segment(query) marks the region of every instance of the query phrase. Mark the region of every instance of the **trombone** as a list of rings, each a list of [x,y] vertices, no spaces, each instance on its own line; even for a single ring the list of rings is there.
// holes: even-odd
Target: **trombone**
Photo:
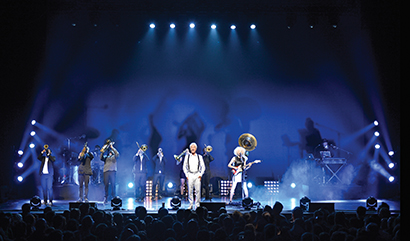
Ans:
[[[174,155],[175,160],[179,163],[182,161],[181,158],[184,154],[188,152],[188,149],[185,149],[182,153],[178,155]]]

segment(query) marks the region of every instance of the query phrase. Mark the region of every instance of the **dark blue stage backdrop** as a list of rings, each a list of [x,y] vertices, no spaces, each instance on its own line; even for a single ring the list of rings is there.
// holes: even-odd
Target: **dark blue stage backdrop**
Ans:
[[[226,167],[241,134],[250,133],[256,137],[258,145],[249,155],[251,160],[259,159],[264,161],[248,171],[248,180],[257,183],[259,179],[281,180],[283,193],[291,182],[309,184],[314,179],[307,174],[315,172],[295,163],[308,157],[304,149],[307,117],[311,119],[321,135],[343,150],[335,151],[335,157],[348,158],[348,164],[339,174],[346,189],[342,192],[322,198],[342,198],[346,190],[362,185],[357,196],[365,198],[370,194],[377,195],[378,182],[388,183],[386,178],[370,166],[376,142],[386,150],[398,147],[398,141],[390,141],[389,124],[386,120],[383,99],[380,93],[378,70],[369,32],[362,28],[359,15],[341,16],[336,29],[329,23],[326,17],[320,18],[313,28],[309,28],[306,16],[299,16],[295,25],[288,30],[285,15],[264,17],[235,19],[187,16],[178,18],[142,15],[137,17],[126,12],[116,24],[103,14],[96,25],[90,22],[87,14],[79,14],[74,20],[70,14],[61,14],[49,19],[47,34],[46,50],[38,76],[38,86],[28,122],[34,119],[46,128],[41,129],[28,123],[25,136],[34,129],[39,137],[54,149],[60,166],[64,159],[61,153],[67,146],[69,137],[71,151],[78,153],[86,140],[90,147],[103,144],[106,138],[112,138],[121,155],[118,168],[119,188],[124,188],[132,179],[132,159],[137,150],[137,143],[149,145],[149,156],[154,156],[158,147],[162,148],[167,159],[167,180],[178,183],[179,167],[175,165],[174,154],[178,154],[194,140],[201,148],[205,145],[212,145],[215,159],[211,166],[213,176],[228,179],[231,171]],[[353,135],[378,119],[380,124],[357,137]],[[389,170],[382,158],[377,158],[378,163],[398,180],[398,169]],[[381,135],[369,149],[362,153],[377,129]],[[187,27],[191,21],[196,24],[195,28]],[[177,24],[173,30],[169,26],[171,22]],[[149,28],[150,23],[155,23],[155,28]],[[217,29],[209,28],[215,22]],[[248,27],[256,23],[255,30]],[[236,29],[229,28],[234,22]],[[24,147],[31,142],[30,136]],[[37,152],[43,144],[38,143]]]

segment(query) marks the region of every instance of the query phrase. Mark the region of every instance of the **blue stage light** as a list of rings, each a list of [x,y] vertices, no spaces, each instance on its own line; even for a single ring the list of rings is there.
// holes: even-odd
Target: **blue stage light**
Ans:
[[[212,24],[211,27],[211,29],[216,29],[216,25],[214,24]]]
[[[32,124],[33,126],[36,124],[36,120],[32,120],[31,122],[31,126]]]
[[[377,120],[376,120],[373,122],[374,126],[378,126],[379,124]]]
[[[378,131],[375,131],[374,134],[374,136],[378,137],[380,134]]]
[[[35,144],[34,143],[30,143],[29,146],[31,149],[35,148]]]
[[[17,179],[18,182],[22,182],[23,181],[23,177],[22,176],[18,176]]]
[[[36,134],[36,132],[35,131],[31,131],[30,134],[31,136],[35,136]]]
[[[23,150],[18,150],[18,152],[17,152],[19,156],[21,156],[25,153],[24,152]]]
[[[389,157],[390,156],[393,156],[394,154],[394,150],[393,152],[392,150],[388,152]]]
[[[173,29],[177,26],[173,23],[171,23],[170,26],[171,29]]]
[[[192,29],[195,28],[195,24],[194,23],[190,23],[189,27]]]
[[[255,24],[251,24],[250,27],[251,29],[255,29],[256,27],[256,25]]]
[[[153,29],[157,26],[153,23],[152,23],[149,25],[151,29]]]
[[[21,168],[25,165],[21,162],[18,162],[17,165],[20,169]]]
[[[229,27],[233,30],[236,29],[236,25],[232,25]]]
[[[173,189],[174,184],[171,182],[170,181],[167,185],[167,187],[171,189],[172,187]]]
[[[133,188],[134,186],[135,185],[131,182],[129,182],[127,186],[129,187],[127,188]]]
[[[388,180],[390,181],[388,182],[394,182],[395,178],[392,176],[390,176]]]
[[[291,188],[295,188],[296,186],[296,184],[295,183],[291,183],[290,187],[291,185]]]

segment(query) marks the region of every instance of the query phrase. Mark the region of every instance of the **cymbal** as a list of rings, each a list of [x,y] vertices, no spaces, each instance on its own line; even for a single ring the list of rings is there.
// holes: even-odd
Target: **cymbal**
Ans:
[[[249,133],[245,133],[241,135],[238,140],[239,145],[244,148],[248,151],[251,151],[255,149],[257,145],[257,141],[255,137],[251,134]]]

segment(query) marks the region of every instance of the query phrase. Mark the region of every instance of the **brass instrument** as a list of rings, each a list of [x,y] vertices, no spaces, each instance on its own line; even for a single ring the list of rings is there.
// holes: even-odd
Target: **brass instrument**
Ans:
[[[174,155],[175,160],[179,162],[183,161],[181,159],[181,158],[187,151],[188,153],[188,149],[185,149],[182,153],[178,155]]]
[[[137,145],[139,149],[140,149],[145,152],[148,148],[149,147],[145,144],[144,144],[140,146],[138,142],[136,142]]]
[[[46,151],[49,147],[49,146],[50,145],[46,144],[43,146]]]
[[[82,150],[79,155],[79,159],[82,159],[84,156],[87,150],[88,143],[87,141],[84,145],[83,149]]]
[[[210,151],[211,153],[213,149],[212,146],[204,144],[205,148],[205,151],[209,153]]]
[[[109,147],[114,145],[116,143],[114,142],[109,139],[107,139],[106,142],[100,150],[101,153],[104,153]]]
[[[255,137],[251,134],[249,133],[245,133],[241,135],[238,140],[239,146],[240,146],[246,149],[244,150],[251,151],[255,149],[257,145],[257,141]]]

